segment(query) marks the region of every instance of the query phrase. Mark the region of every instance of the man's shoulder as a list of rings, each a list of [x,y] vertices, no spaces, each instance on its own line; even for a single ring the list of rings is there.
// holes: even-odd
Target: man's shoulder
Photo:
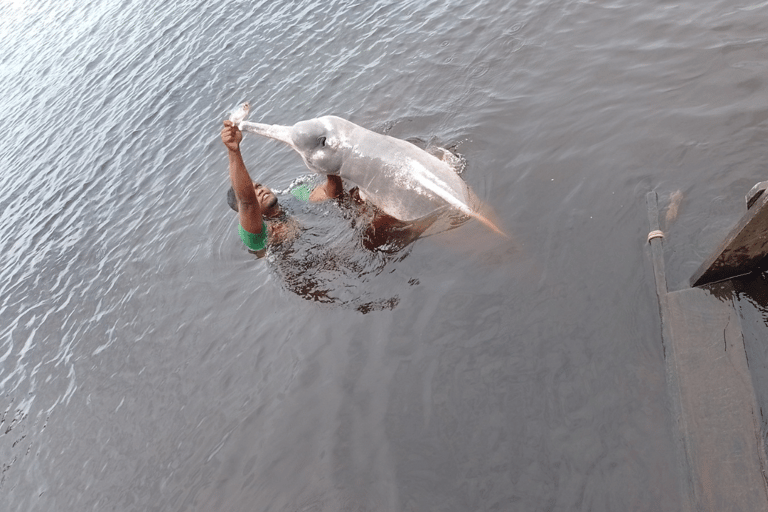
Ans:
[[[300,225],[297,219],[283,212],[276,218],[270,219],[267,223],[269,245],[278,245],[292,240],[296,238],[300,231]]]

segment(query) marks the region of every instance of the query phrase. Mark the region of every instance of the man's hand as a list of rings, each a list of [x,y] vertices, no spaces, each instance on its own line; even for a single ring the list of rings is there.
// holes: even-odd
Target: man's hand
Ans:
[[[221,137],[222,141],[229,151],[239,152],[239,146],[243,136],[241,130],[239,130],[235,124],[228,120],[223,121],[224,126],[221,131]]]

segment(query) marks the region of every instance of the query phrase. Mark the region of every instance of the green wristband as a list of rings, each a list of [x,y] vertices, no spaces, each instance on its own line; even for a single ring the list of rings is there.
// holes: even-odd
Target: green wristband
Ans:
[[[258,251],[263,249],[266,247],[268,230],[265,222],[262,219],[262,233],[254,234],[247,231],[238,223],[238,228],[239,234],[241,239],[247,248],[253,251]]]

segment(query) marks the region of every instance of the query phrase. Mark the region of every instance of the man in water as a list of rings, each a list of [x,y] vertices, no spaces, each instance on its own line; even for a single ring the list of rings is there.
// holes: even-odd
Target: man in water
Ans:
[[[229,165],[229,174],[235,198],[229,197],[230,206],[238,212],[239,220],[238,228],[241,239],[248,249],[262,255],[269,242],[275,243],[284,240],[288,235],[289,228],[283,223],[266,221],[278,219],[282,213],[276,196],[269,188],[252,180],[245,166],[239,147],[243,136],[241,131],[231,121],[225,120],[221,133],[221,139],[228,151]],[[308,201],[317,202],[341,197],[343,193],[341,177],[329,175],[324,183],[316,187],[309,193]]]
[[[232,185],[228,201],[233,210],[238,211],[239,221],[238,229],[241,239],[248,249],[260,256],[264,255],[266,248],[269,244],[278,244],[294,237],[298,231],[296,223],[291,221],[277,222],[283,213],[278,203],[278,199],[270,189],[259,183],[252,181],[243,161],[239,146],[243,136],[241,130],[231,121],[225,119],[221,133],[222,141],[228,150],[229,164],[229,173]],[[415,240],[436,220],[438,216],[432,216],[412,222],[402,222],[383,213],[374,206],[362,201],[356,188],[349,191],[348,195],[365,225],[362,241],[364,247],[370,250],[383,250],[396,252]],[[313,202],[319,202],[331,199],[340,199],[345,195],[342,180],[339,176],[328,175],[325,182],[311,190],[304,190],[298,195],[296,189],[291,191],[296,197]]]

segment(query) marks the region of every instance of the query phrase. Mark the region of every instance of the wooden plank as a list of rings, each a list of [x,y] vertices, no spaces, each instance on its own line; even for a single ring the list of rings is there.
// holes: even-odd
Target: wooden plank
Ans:
[[[675,359],[672,363],[672,371],[676,373],[680,411],[678,424],[683,436],[687,469],[694,511],[768,511],[768,485],[763,471],[766,465],[755,396],[745,354],[740,319],[730,299],[722,300],[705,289],[688,289],[667,294],[668,344],[672,346]]]
[[[768,254],[768,193],[764,193],[768,182],[763,182],[756,185],[746,197],[748,210],[710,257],[702,263],[698,270],[694,273],[690,281],[692,286],[699,286],[728,279],[751,272],[763,262]]]
[[[662,242],[663,236],[651,236],[651,234],[660,234],[659,227],[658,198],[656,192],[649,192],[646,196],[650,232],[648,241],[651,247],[652,259],[657,295],[659,303],[662,333],[662,345],[664,350],[666,383],[676,427],[673,436],[677,458],[681,466],[682,474],[679,479],[681,498],[681,512],[692,512],[693,494],[686,451],[686,439],[681,420],[683,418],[680,397],[675,350],[675,345],[671,343],[672,337],[669,322],[668,291],[667,287]]]
[[[649,238],[649,243],[651,247],[655,280],[657,288],[657,295],[661,304],[662,312],[665,308],[664,301],[666,300],[667,286],[665,274],[665,268],[662,243],[663,236],[657,237]],[[648,218],[651,233],[660,233],[658,202],[658,197],[656,192],[649,192],[646,196],[646,200],[648,208]]]

